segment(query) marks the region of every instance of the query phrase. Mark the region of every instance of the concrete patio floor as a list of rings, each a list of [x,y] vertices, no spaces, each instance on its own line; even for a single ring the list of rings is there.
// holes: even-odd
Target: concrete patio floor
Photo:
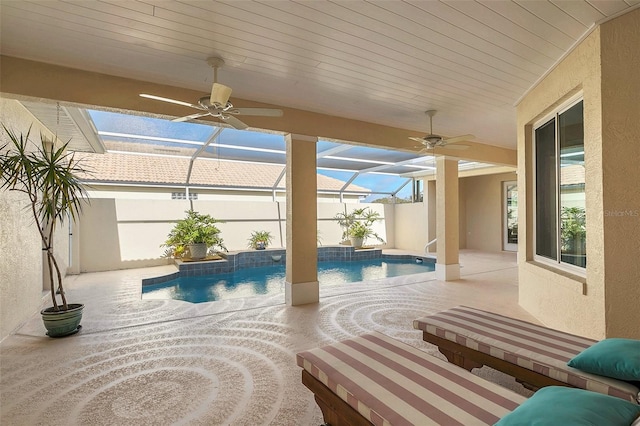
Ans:
[[[173,266],[84,274],[68,277],[66,284],[69,301],[85,303],[82,331],[74,336],[60,339],[46,338],[39,314],[0,344],[0,425],[33,425],[57,423],[71,425],[157,425],[180,424],[209,425],[319,425],[324,422],[310,392],[301,383],[301,370],[295,363],[296,352],[374,330],[379,331],[441,358],[435,347],[422,341],[420,332],[412,328],[412,319],[463,304],[539,323],[518,305],[516,254],[463,251],[461,255],[462,279],[455,282],[437,281],[433,272],[378,281],[321,288],[321,303],[287,308],[284,294],[197,304],[171,300],[141,300],[141,278],[164,275],[174,270]],[[486,367],[473,372],[525,395],[531,394],[510,378]]]

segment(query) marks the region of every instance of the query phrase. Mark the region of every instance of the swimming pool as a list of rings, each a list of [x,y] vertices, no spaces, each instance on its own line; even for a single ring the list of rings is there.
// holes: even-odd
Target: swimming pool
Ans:
[[[249,268],[230,273],[190,277],[180,277],[160,284],[144,285],[142,291],[142,299],[174,299],[197,303],[227,299],[280,293],[284,293],[285,275],[285,267],[281,264],[263,267]],[[318,262],[318,279],[321,286],[332,285],[344,285],[350,283],[434,271],[434,263],[424,262],[419,263],[414,259],[373,259],[343,262],[332,261],[324,262]]]

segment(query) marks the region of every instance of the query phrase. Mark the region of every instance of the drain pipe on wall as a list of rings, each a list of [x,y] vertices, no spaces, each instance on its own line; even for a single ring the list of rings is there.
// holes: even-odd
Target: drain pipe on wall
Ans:
[[[194,162],[199,155],[217,138],[224,129],[225,128],[219,127],[214,133],[192,156],[189,163],[187,175],[185,183],[185,195],[190,204],[190,209],[193,210],[193,200],[191,200],[189,192],[189,184]]]

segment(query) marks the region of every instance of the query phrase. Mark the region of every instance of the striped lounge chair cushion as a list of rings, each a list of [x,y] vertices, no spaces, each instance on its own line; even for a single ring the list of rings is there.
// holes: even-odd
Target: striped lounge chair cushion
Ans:
[[[478,425],[493,424],[500,418],[513,410],[524,401],[524,397],[474,375],[465,370],[455,366],[382,334],[374,332],[327,346],[303,352],[297,354],[297,363],[367,419],[375,425]]]
[[[569,360],[588,347],[594,344],[595,340],[580,337],[523,321],[464,306],[460,306],[426,317],[414,320],[413,324],[415,328],[489,355],[520,366],[576,387],[616,396],[634,402],[638,402],[640,389],[631,383],[583,372],[566,365]]]

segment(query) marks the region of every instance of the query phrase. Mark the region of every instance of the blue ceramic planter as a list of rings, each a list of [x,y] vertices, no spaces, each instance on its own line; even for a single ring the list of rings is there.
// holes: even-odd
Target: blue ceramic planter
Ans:
[[[84,305],[82,304],[68,304],[68,310],[64,311],[54,311],[52,307],[42,310],[41,313],[42,318],[49,337],[61,337],[73,334],[79,331]]]

